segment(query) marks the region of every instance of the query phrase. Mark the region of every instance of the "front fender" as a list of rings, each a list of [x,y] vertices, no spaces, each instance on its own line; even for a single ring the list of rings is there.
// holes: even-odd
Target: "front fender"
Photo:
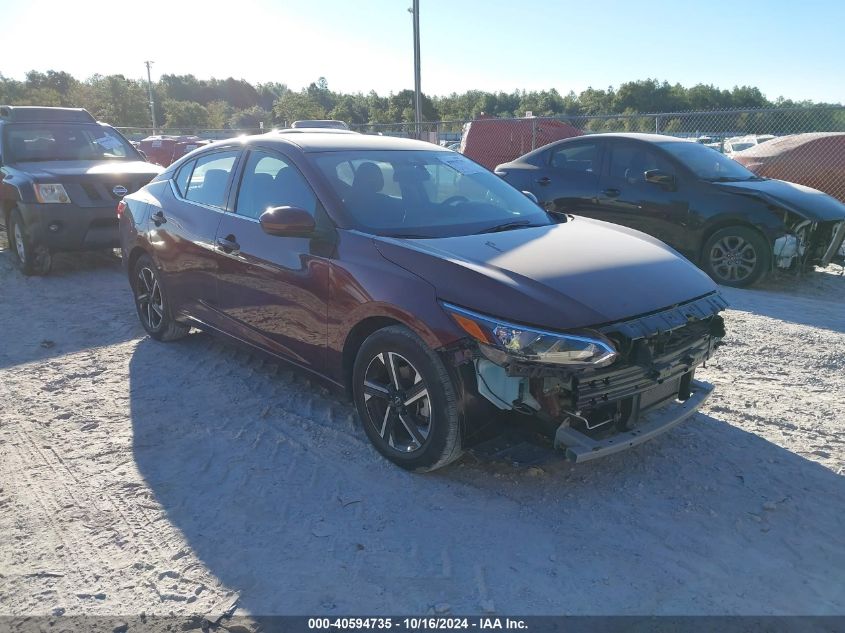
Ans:
[[[337,256],[330,267],[327,342],[329,358],[328,367],[340,367],[344,349],[349,335],[361,324],[368,320],[381,319],[400,323],[416,333],[430,348],[438,350],[466,336],[439,305],[435,289],[431,284],[415,274],[383,258],[373,244],[372,237],[340,229],[338,233]]]
[[[37,202],[31,180],[18,173],[13,172],[9,172],[4,169],[2,182],[0,182],[0,197],[4,202],[19,203],[17,202],[30,203],[35,203]]]

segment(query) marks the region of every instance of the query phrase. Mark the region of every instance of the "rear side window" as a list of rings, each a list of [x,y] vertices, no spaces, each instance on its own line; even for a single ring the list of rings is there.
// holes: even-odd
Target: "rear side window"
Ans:
[[[188,183],[197,161],[190,161],[181,167],[174,180],[174,183],[179,193],[183,196],[187,194]]]
[[[237,201],[236,212],[240,215],[257,219],[266,209],[283,206],[299,207],[314,215],[317,205],[317,199],[311,188],[298,169],[280,156],[259,151],[252,151],[246,165]]]
[[[224,209],[226,205],[226,194],[228,182],[238,155],[238,150],[228,152],[216,152],[199,157],[194,163],[194,167],[188,180],[185,195],[186,199],[199,203]]]

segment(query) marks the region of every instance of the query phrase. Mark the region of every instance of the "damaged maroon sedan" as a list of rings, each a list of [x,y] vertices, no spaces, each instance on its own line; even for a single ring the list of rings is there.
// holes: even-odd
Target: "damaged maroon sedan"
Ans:
[[[142,190],[125,198],[119,209],[123,257],[142,325],[153,339],[174,341],[195,327],[222,334],[296,365],[345,390],[352,397],[366,433],[379,452],[402,467],[418,471],[434,470],[456,459],[481,427],[503,410],[519,420],[540,420],[550,442],[577,462],[634,446],[676,425],[699,408],[713,388],[693,378],[725,333],[720,313],[727,305],[707,276],[660,241],[631,229],[583,218],[553,218],[523,194],[464,156],[423,142],[334,131],[290,130],[212,144],[178,161]]]

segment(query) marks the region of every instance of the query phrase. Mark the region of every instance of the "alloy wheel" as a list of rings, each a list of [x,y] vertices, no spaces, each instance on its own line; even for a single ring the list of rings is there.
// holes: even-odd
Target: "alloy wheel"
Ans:
[[[710,265],[715,274],[723,280],[737,282],[748,278],[753,272],[757,264],[757,254],[753,245],[742,237],[734,235],[735,236],[726,236],[713,245],[710,252]]]
[[[428,439],[432,422],[432,410],[429,390],[421,374],[414,365],[403,356],[394,352],[381,352],[371,359],[365,372],[364,383],[364,399],[369,423],[386,444],[392,449],[404,454],[412,453],[421,449]]]
[[[155,272],[148,267],[141,267],[139,271],[136,286],[136,302],[138,306],[138,311],[148,328],[152,330],[158,330],[161,326],[165,313],[163,296]]]

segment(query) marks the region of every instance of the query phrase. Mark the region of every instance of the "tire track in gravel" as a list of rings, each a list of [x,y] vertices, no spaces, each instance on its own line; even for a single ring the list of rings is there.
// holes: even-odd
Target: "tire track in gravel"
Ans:
[[[120,468],[122,464],[111,464],[111,456],[127,455],[123,450],[99,451],[92,455],[74,454],[72,466],[55,447],[68,446],[68,437],[54,434],[49,424],[36,423],[31,414],[45,408],[36,406],[36,410],[30,411],[29,424],[21,424],[17,429],[17,447],[26,456],[27,467],[23,469],[29,479],[50,482],[51,487],[39,483],[37,498],[43,505],[58,499],[71,500],[69,504],[44,506],[46,520],[53,532],[77,531],[74,537],[62,536],[72,569],[97,570],[79,580],[82,595],[99,595],[103,592],[84,585],[96,585],[98,577],[118,575],[135,560],[135,568],[147,575],[149,580],[138,582],[138,586],[149,586],[158,596],[172,596],[171,592],[158,590],[156,575],[162,572],[156,566],[178,555],[184,544],[167,522],[153,531],[147,527],[166,518],[158,504],[141,504],[122,493],[126,490],[135,491],[143,485],[125,487],[102,479],[102,474]],[[76,409],[97,409],[102,407],[100,390],[108,391],[109,385],[96,389],[87,388],[85,399],[79,400],[80,384],[113,368],[113,351],[107,349],[96,352],[80,352],[64,358],[63,362],[94,369],[73,372],[52,381],[51,396],[60,399],[73,393],[76,397]],[[94,438],[98,432],[80,434],[87,426],[72,431],[72,443],[97,445]],[[203,579],[192,582],[191,591],[199,584],[209,589],[218,584],[208,575]],[[14,373],[19,383],[27,379],[25,368],[19,366]],[[57,360],[50,363],[58,371],[62,362]],[[109,431],[100,428],[100,436]],[[146,494],[146,499],[153,499],[153,494]],[[142,561],[155,561],[154,566]],[[26,419],[19,410],[19,419]],[[191,600],[186,594],[181,600]]]
[[[103,494],[103,489],[98,489],[96,495],[88,491],[92,482],[84,481],[54,447],[66,441],[50,431],[50,426],[40,425],[39,429],[30,428],[34,433],[26,433],[23,426],[18,433],[24,432],[33,450],[38,454],[41,462],[57,475],[63,470],[74,484],[71,488],[64,484],[65,478],[59,476],[55,479],[64,486],[65,493],[76,502],[80,508],[93,508],[98,515],[107,513],[97,499],[104,501],[120,519],[117,523],[121,524],[131,532],[135,530],[139,522],[136,518],[128,515],[121,509],[124,499],[115,500],[111,494]],[[80,373],[64,377],[61,381],[61,388],[54,389],[60,394],[66,390],[72,392],[76,389],[73,381],[93,377],[108,371],[108,367],[99,367],[91,373]],[[42,450],[33,436],[37,433],[38,439],[48,442]],[[100,462],[99,457],[111,455],[115,453],[108,453],[94,456],[94,465]],[[84,360],[95,360],[99,366],[101,359],[95,355],[90,355]],[[140,512],[145,522],[150,522],[150,517]],[[152,546],[159,550],[153,542]]]
[[[36,503],[23,504],[26,514],[32,512],[41,516],[36,525],[46,528],[62,546],[60,557],[67,557],[72,564],[64,567],[71,578],[76,577],[80,585],[88,584],[91,577],[89,570],[90,561],[97,559],[97,552],[90,548],[86,539],[69,538],[68,531],[64,528],[62,519],[73,507],[69,504],[64,506],[60,505],[52,487],[48,488],[42,482],[40,466],[47,466],[32,449],[31,439],[19,429],[16,433],[18,442],[5,441],[15,450],[9,450],[4,460],[14,467],[10,469],[16,476],[10,479],[18,489],[26,491],[18,496],[22,499],[35,499]]]
[[[141,525],[132,515],[138,506],[126,504],[129,513],[125,512],[116,501],[101,488],[96,495],[89,492],[90,482],[81,481],[61,458],[51,445],[48,450],[40,450],[35,439],[24,430],[18,430],[17,434],[21,441],[18,447],[29,456],[28,481],[45,479],[51,483],[49,491],[44,484],[38,483],[38,498],[48,515],[48,522],[53,531],[60,531],[64,544],[73,564],[72,569],[93,570],[82,577],[80,593],[94,595],[102,592],[96,587],[99,577],[117,574],[121,567],[115,560],[112,546],[116,545],[122,550],[121,543],[132,542],[132,554],[141,554],[145,559],[160,560],[165,557],[164,553],[156,544],[149,534],[140,529]],[[56,499],[70,499],[74,503],[60,506]],[[68,541],[66,533],[76,531],[75,537]],[[103,500],[109,506],[109,510],[103,507]],[[41,474],[46,470],[48,474],[46,478]]]

